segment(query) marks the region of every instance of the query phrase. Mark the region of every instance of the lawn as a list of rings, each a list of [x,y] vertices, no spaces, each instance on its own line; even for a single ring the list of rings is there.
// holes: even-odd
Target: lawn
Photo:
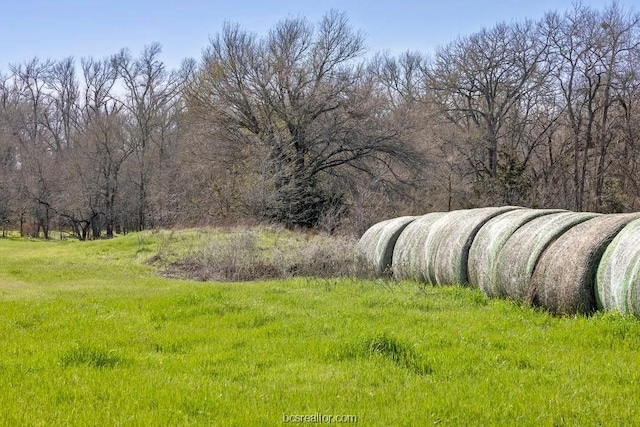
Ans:
[[[507,301],[486,299],[478,290],[456,286],[442,287],[380,280],[295,278],[241,283],[201,282],[162,277],[147,261],[156,254],[163,241],[162,233],[147,232],[99,241],[0,239],[0,425],[215,425],[260,426],[331,420],[360,425],[633,425],[640,417],[640,320],[609,313],[588,317],[558,317]]]

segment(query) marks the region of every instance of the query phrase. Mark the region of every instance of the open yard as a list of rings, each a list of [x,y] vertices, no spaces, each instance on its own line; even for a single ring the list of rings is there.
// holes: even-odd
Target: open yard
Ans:
[[[283,280],[230,283],[193,281],[163,277],[147,261],[159,252],[163,234],[148,232],[99,241],[0,239],[0,425],[274,425],[304,421],[339,422],[364,425],[633,425],[640,417],[640,320],[609,313],[588,317],[557,317],[507,301],[486,299],[477,288],[423,286],[414,282],[299,277]]]

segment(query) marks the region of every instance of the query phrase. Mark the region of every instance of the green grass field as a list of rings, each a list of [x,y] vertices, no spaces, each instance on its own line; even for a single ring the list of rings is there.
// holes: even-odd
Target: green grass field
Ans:
[[[0,425],[201,425],[260,426],[289,424],[320,413],[320,421],[357,421],[357,425],[632,425],[640,419],[640,320],[609,314],[586,317],[559,318],[505,301],[487,300],[478,290],[459,287],[426,287],[410,282],[398,283],[372,280],[295,278],[282,281],[234,283],[198,282],[164,278],[145,262],[158,251],[159,234],[142,232],[106,241],[36,241],[0,238]]]

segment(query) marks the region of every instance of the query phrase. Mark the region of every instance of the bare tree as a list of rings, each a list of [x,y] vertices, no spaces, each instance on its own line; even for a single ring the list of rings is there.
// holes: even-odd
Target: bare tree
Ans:
[[[43,125],[47,130],[50,138],[54,143],[55,150],[59,152],[72,147],[78,134],[80,123],[79,87],[75,72],[75,60],[70,57],[53,63],[44,78],[45,84],[47,108],[43,111]]]
[[[427,95],[424,75],[428,62],[427,58],[418,52],[412,52],[408,51],[403,53],[396,58],[385,54],[376,55],[370,65],[370,69],[374,74],[384,90],[392,108],[397,109],[418,102],[424,102]]]
[[[413,160],[402,140],[399,130],[391,125],[379,103],[374,85],[362,65],[356,62],[364,52],[364,40],[361,34],[352,30],[346,17],[332,10],[315,26],[302,19],[287,19],[276,25],[265,39],[259,39],[235,25],[226,25],[221,33],[214,38],[204,55],[202,68],[188,93],[191,107],[211,110],[209,117],[211,125],[224,132],[228,141],[240,147],[260,147],[267,152],[264,179],[270,183],[263,196],[262,215],[290,225],[314,225],[323,211],[341,203],[341,196],[327,187],[331,177],[355,171],[376,176],[381,168],[391,170],[400,164],[408,164]]]
[[[552,44],[552,57],[557,66],[556,76],[564,100],[568,122],[571,131],[573,152],[573,178],[575,202],[573,208],[578,211],[583,210],[588,167],[589,151],[593,144],[594,128],[596,117],[596,96],[601,84],[601,80],[595,69],[597,65],[597,58],[595,54],[595,46],[601,39],[599,35],[600,30],[596,12],[578,4],[573,11],[562,18],[555,14],[546,15],[546,24]]]
[[[176,71],[168,72],[164,64],[159,58],[161,46],[156,43],[144,48],[139,57],[134,59],[126,48],[112,59],[126,90],[125,99],[123,104],[130,122],[128,129],[129,137],[133,143],[135,164],[130,171],[130,179],[137,189],[136,205],[137,217],[136,225],[139,230],[147,228],[149,221],[149,186],[159,162],[165,158],[164,154],[168,140],[167,134],[179,98],[184,75]]]
[[[612,162],[611,147],[617,145],[616,134],[634,102],[624,90],[633,87],[634,74],[629,72],[638,50],[638,27],[640,20],[638,14],[626,14],[615,1],[601,12],[579,4],[563,15],[548,14],[544,20],[551,42],[552,59],[557,66],[555,76],[559,90],[564,99],[566,121],[571,132],[572,148],[574,209],[602,210],[605,187]]]
[[[118,206],[118,198],[122,181],[120,173],[124,163],[133,151],[132,145],[127,142],[124,135],[125,118],[122,113],[123,105],[114,95],[118,74],[112,60],[96,60],[92,58],[82,58],[81,65],[83,82],[81,88],[82,101],[79,121],[82,131],[73,149],[67,157],[67,181],[66,198],[60,209],[60,214],[69,221],[76,234],[82,239],[86,239],[90,230],[92,238],[99,238],[104,230],[107,238],[113,236],[120,210]]]
[[[599,66],[598,71],[602,81],[602,91],[600,99],[601,108],[599,112],[597,140],[598,138],[597,163],[595,177],[595,201],[597,210],[603,210],[603,195],[605,188],[606,176],[611,162],[609,149],[616,141],[616,129],[623,120],[621,107],[628,106],[632,100],[624,97],[623,87],[628,84],[627,79],[634,76],[627,71],[634,67],[640,45],[640,13],[627,13],[615,2],[609,6],[605,8],[600,17],[603,41],[599,46],[601,50],[598,55]]]
[[[502,23],[490,29],[486,29],[467,37],[463,37],[448,45],[437,50],[434,62],[427,69],[428,86],[442,113],[453,123],[465,130],[471,135],[477,134],[465,149],[471,169],[483,186],[491,185],[498,177],[501,168],[500,157],[502,153],[507,167],[515,158],[513,153],[503,149],[508,125],[520,126],[522,103],[526,97],[536,91],[543,85],[550,70],[548,59],[548,43],[534,22],[528,21],[509,25]]]
[[[14,196],[14,192],[16,175],[15,175],[18,159],[16,142],[14,136],[15,128],[12,123],[14,119],[14,111],[11,90],[10,78],[0,74],[0,224],[2,227],[2,236],[6,238],[8,226],[11,219],[12,209],[15,205]]]
[[[23,63],[11,66],[14,87],[12,90],[15,95],[14,124],[14,134],[18,143],[20,163],[18,178],[20,183],[20,191],[25,199],[23,204],[24,208],[30,210],[35,223],[33,233],[37,234],[41,231],[45,238],[49,237],[50,224],[55,212],[54,205],[57,188],[59,184],[56,173],[59,156],[55,142],[47,131],[45,124],[50,99],[47,90],[47,78],[54,64],[53,61],[41,61],[37,57]],[[25,216],[28,212],[22,212],[20,217]]]

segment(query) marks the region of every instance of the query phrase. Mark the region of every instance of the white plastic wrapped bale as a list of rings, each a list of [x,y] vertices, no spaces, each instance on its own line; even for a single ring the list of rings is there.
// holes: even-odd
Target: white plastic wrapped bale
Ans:
[[[498,295],[509,297],[518,301],[525,301],[529,290],[530,281],[536,264],[543,251],[557,238],[574,226],[599,215],[597,214],[587,213],[563,212],[543,216],[532,220],[528,222],[516,230],[498,252],[496,260],[496,274],[495,289]]]
[[[611,214],[592,218],[571,228],[548,246],[541,256],[537,263],[531,280],[529,292],[527,297],[529,302],[557,314],[591,313],[596,310],[595,295],[595,275],[603,253],[614,238],[628,223],[638,218],[640,214]]]
[[[356,262],[359,270],[378,275],[389,274],[392,266],[393,252],[395,244],[400,234],[408,224],[418,217],[412,216],[405,216],[383,221],[375,224],[367,230],[359,240],[356,251]]]
[[[632,314],[640,317],[640,218],[629,223],[626,227],[622,229],[609,245],[601,258],[596,277],[596,305],[599,309],[619,311],[624,314]]]
[[[419,217],[409,224],[401,233],[396,242],[393,254],[393,264],[392,268],[394,277],[399,280],[408,279],[424,281],[424,276],[422,272],[425,264],[425,260],[428,256],[425,252],[425,244],[430,229],[434,222],[446,213],[440,212],[432,212]]]
[[[487,297],[497,297],[502,296],[496,283],[496,260],[498,252],[516,230],[528,222],[536,218],[554,213],[564,212],[561,210],[518,209],[504,213],[493,218],[483,225],[476,235],[469,251],[468,269],[469,275],[469,282],[478,286]]]
[[[453,211],[448,213],[437,220],[432,226],[426,241],[425,248],[427,255],[426,259],[425,277],[428,282],[442,285],[459,284],[464,285],[468,283],[468,267],[467,267],[469,251],[476,233],[489,220],[503,213],[520,208],[512,206],[503,207],[492,207]]]

